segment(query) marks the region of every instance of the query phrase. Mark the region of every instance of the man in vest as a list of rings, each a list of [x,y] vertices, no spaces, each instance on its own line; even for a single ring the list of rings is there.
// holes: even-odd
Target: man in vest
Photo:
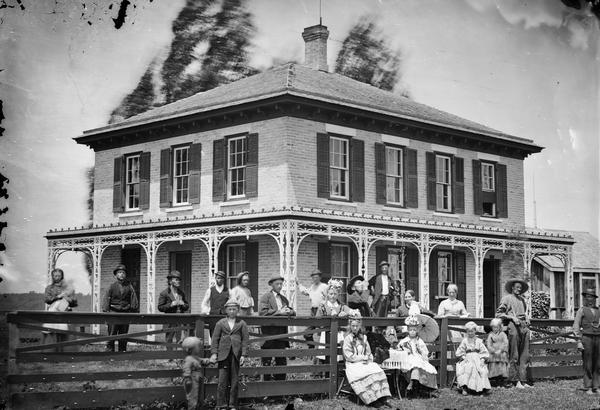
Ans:
[[[394,282],[388,274],[389,264],[386,260],[379,262],[379,274],[369,280],[369,287],[371,295],[373,295],[372,305],[372,309],[376,317],[386,317],[390,307],[391,301],[394,295]]]
[[[189,310],[189,304],[186,299],[185,293],[181,290],[181,273],[176,270],[172,270],[167,277],[168,287],[160,293],[158,301],[158,311],[166,313],[183,313]],[[176,332],[165,332],[165,339],[166,343],[172,343],[175,339],[175,343],[179,343],[181,339],[182,334],[181,330]],[[178,327],[181,325],[177,323],[170,324],[165,324],[164,328]],[[171,350],[171,347],[167,347],[167,350]]]
[[[137,295],[131,284],[126,278],[126,267],[120,263],[113,271],[116,281],[110,285],[103,298],[102,303],[102,312],[114,312],[123,313],[136,312],[139,308]],[[108,324],[108,334],[113,335],[124,334],[128,333],[129,325],[125,324]],[[118,351],[126,351],[127,339],[118,339]],[[114,340],[107,341],[107,350],[115,352]]]
[[[600,311],[596,304],[598,296],[595,289],[590,288],[581,293],[584,298],[584,305],[578,311],[575,318],[573,328],[575,335],[581,338],[577,346],[578,350],[582,351],[584,375],[584,386],[587,394],[600,393]]]
[[[225,282],[226,280],[226,274],[221,271],[215,272],[215,284],[207,289],[201,305],[203,314],[214,315],[225,315],[224,305],[225,305],[229,298],[229,292]],[[209,323],[209,329],[211,337],[216,323]]]

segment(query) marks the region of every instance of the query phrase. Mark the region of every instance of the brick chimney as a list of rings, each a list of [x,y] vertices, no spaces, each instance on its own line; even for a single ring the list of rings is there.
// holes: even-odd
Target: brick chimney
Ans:
[[[328,71],[327,58],[327,41],[329,34],[326,26],[320,24],[314,26],[308,27],[304,29],[302,36],[305,42],[305,65],[314,69],[324,71]]]

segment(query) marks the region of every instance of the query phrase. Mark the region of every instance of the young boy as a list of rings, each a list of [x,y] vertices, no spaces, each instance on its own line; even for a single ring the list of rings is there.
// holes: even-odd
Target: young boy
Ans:
[[[187,354],[183,366],[183,375],[187,401],[189,410],[196,410],[199,406],[199,397],[200,385],[203,381],[202,366],[206,366],[210,363],[210,359],[201,358],[203,348],[203,344],[202,340],[196,337],[186,337],[182,343],[182,347]]]
[[[242,320],[237,317],[239,310],[239,304],[231,299],[224,305],[226,317],[220,320],[216,323],[212,339],[210,362],[214,363],[218,362],[219,375],[217,393],[217,408],[227,408],[234,410],[237,405],[238,397],[238,387],[239,367],[244,363],[248,348],[249,342],[249,336],[247,324]]]

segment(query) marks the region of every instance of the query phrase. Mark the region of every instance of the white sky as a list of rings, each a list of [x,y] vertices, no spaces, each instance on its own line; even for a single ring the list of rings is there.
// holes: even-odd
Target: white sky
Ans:
[[[374,16],[393,46],[403,51],[403,82],[418,101],[518,136],[532,139],[547,149],[525,160],[526,222],[533,227],[533,175],[537,207],[537,225],[541,228],[590,231],[598,237],[599,231],[599,69],[598,23],[594,18],[563,6],[560,1],[476,0],[323,0],[323,18],[330,31],[329,64],[331,69],[342,41],[352,24],[363,14]],[[86,222],[86,190],[85,169],[93,164],[92,151],[71,141],[84,130],[105,125],[112,109],[132,90],[154,56],[169,47],[172,23],[184,1],[132,0],[123,28],[116,30],[111,19],[117,16],[118,1],[100,0],[89,3],[42,0],[23,0],[26,9],[6,8],[0,11],[0,98],[4,101],[4,137],[0,137],[0,170],[10,178],[8,204],[8,228],[2,232],[8,250],[0,255],[0,275],[4,277],[0,292],[42,290],[46,283],[46,233],[50,228],[80,226]],[[318,23],[318,0],[249,0],[257,30],[250,61],[256,68],[266,68],[276,61],[303,60],[302,28]],[[79,291],[89,292],[89,284],[76,256],[58,260]]]

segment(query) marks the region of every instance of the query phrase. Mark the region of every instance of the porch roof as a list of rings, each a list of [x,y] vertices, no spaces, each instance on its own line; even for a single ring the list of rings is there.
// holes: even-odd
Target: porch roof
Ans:
[[[303,220],[350,224],[356,226],[394,229],[401,229],[409,231],[431,233],[450,233],[478,237],[537,241],[570,244],[574,242],[572,236],[567,232],[535,230],[511,230],[501,227],[454,222],[450,222],[404,217],[377,215],[337,210],[293,206],[289,207],[255,210],[245,210],[198,216],[170,217],[140,221],[118,223],[106,225],[83,226],[79,228],[65,228],[50,230],[46,235],[47,240],[58,239],[67,239],[108,235],[123,233],[138,233],[198,227],[206,227],[262,221],[277,221],[289,218]]]
[[[600,244],[599,240],[588,232],[577,232],[571,232],[575,242],[573,246],[573,270],[576,272],[595,272],[600,273]],[[562,260],[553,255],[538,255],[535,259],[552,272],[560,272],[564,271],[564,265]],[[552,230],[547,232],[564,233],[565,231]]]

